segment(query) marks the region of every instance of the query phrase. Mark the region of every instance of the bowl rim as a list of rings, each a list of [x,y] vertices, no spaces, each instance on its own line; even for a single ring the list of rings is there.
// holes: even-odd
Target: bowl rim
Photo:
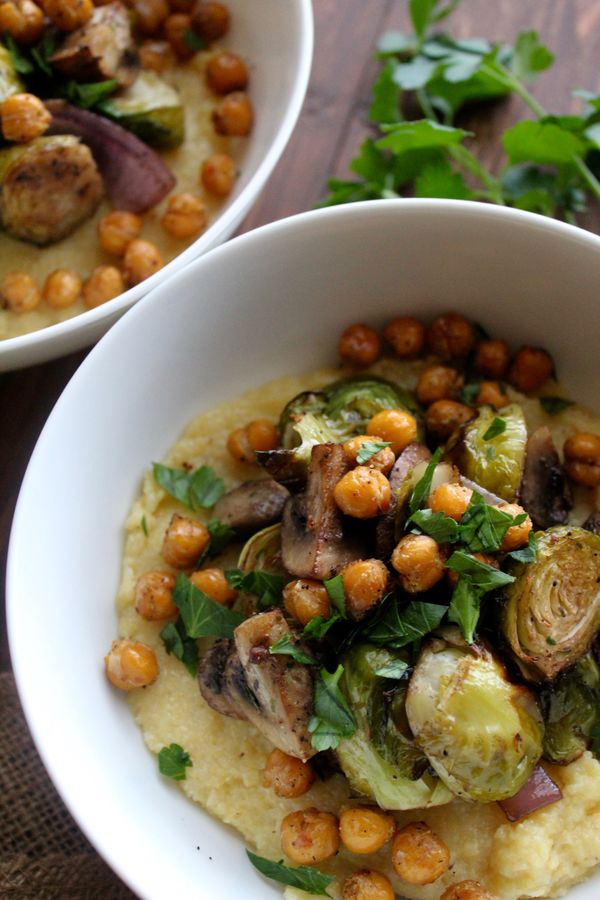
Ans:
[[[312,210],[268,224],[239,236],[194,261],[152,291],[143,304],[139,304],[111,328],[91,351],[67,384],[50,415],[36,443],[21,485],[11,528],[6,567],[6,613],[10,654],[18,694],[26,720],[39,755],[58,793],[80,828],[105,861],[132,890],[140,892],[141,884],[127,867],[123,856],[106,832],[98,833],[93,813],[79,795],[62,782],[63,761],[48,751],[44,742],[44,727],[38,725],[36,690],[32,679],[28,678],[27,635],[24,624],[20,624],[18,576],[16,561],[19,546],[26,538],[21,524],[31,504],[28,494],[49,431],[55,418],[70,399],[84,373],[98,365],[114,343],[122,340],[121,334],[137,327],[137,317],[152,315],[153,307],[161,303],[160,291],[176,289],[181,280],[201,271],[204,265],[214,266],[236,254],[238,246],[256,243],[260,245],[272,235],[300,234],[313,230],[313,222],[327,221],[331,231],[339,221],[392,216],[403,209],[430,210],[432,215],[444,211],[474,217],[482,217],[532,226],[541,232],[554,233],[600,253],[600,237],[576,226],[529,212],[472,201],[433,199],[401,198],[383,202],[378,200]]]
[[[255,202],[279,160],[291,136],[301,111],[308,87],[314,51],[314,19],[311,0],[289,0],[294,4],[299,26],[298,50],[300,63],[297,69],[290,98],[274,139],[249,182],[231,204],[202,235],[148,279],[128,289],[115,298],[100,306],[80,313],[68,319],[25,334],[0,340],[0,365],[4,356],[13,356],[23,351],[39,350],[47,344],[49,349],[54,342],[71,337],[79,330],[101,327],[103,322],[120,315],[165,280],[171,278],[181,269],[225,240],[239,224]],[[28,365],[64,354],[59,352],[23,364]],[[8,368],[19,368],[22,364],[16,359]],[[80,346],[91,343],[93,337]],[[248,204],[248,194],[252,198]]]

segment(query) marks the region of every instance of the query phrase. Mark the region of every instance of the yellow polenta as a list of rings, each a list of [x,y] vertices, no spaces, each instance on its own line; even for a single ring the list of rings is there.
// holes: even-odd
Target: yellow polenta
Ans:
[[[279,832],[280,820],[292,810],[312,806],[336,813],[350,796],[348,784],[341,774],[315,784],[307,794],[296,800],[281,799],[262,784],[263,768],[271,747],[250,724],[223,717],[205,705],[194,680],[179,661],[165,653],[159,636],[160,624],[143,621],[133,609],[133,587],[138,576],[152,567],[166,568],[160,554],[163,532],[177,504],[157,485],[149,472],[128,518],[122,579],[118,596],[119,634],[147,642],[156,652],[161,672],[155,684],[128,697],[149,749],[154,753],[174,741],[188,751],[194,763],[181,787],[188,796],[224,822],[235,827],[248,845],[271,859],[281,859]],[[451,869],[433,885],[418,887],[402,883],[392,871],[388,847],[373,856],[358,857],[341,850],[335,859],[318,867],[342,878],[359,868],[373,867],[389,875],[399,896],[421,900],[437,900],[447,885],[465,879],[477,879],[502,900],[515,900],[520,897],[554,897],[590,875],[600,860],[600,764],[588,753],[567,767],[553,767],[550,772],[563,791],[563,800],[535,813],[520,823],[509,824],[497,804],[469,804],[459,801],[431,810],[395,814],[399,823],[424,819],[450,846]],[[327,370],[302,378],[283,378],[203,414],[189,426],[164,461],[171,466],[210,464],[225,478],[228,487],[261,473],[232,461],[224,447],[229,431],[253,418],[264,416],[276,419],[285,402],[301,390],[318,389],[339,376],[339,371]],[[545,422],[553,429],[558,446],[572,430],[600,431],[598,419],[581,408],[570,408],[553,419],[543,413],[538,402],[511,392],[511,397],[522,404],[531,429]],[[423,363],[403,364],[385,359],[371,370],[414,388],[416,373]],[[578,522],[588,511],[582,503],[573,516]],[[307,897],[302,892],[287,888],[286,898]]]

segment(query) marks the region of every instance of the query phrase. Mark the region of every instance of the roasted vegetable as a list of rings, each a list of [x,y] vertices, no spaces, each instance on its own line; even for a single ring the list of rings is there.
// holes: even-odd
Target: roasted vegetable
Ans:
[[[438,779],[427,772],[428,763],[424,755],[415,747],[406,719],[404,706],[408,682],[402,670],[408,671],[409,655],[403,651],[390,651],[371,644],[362,644],[352,648],[343,658],[344,672],[341,685],[356,719],[358,727],[353,737],[342,741],[337,749],[338,760],[353,789],[373,799],[384,809],[408,809],[438,805],[449,801],[452,795]],[[392,672],[397,677],[385,677],[378,672]]]
[[[569,510],[573,507],[570,487],[554,444],[550,430],[547,426],[539,426],[527,440],[524,468],[519,491],[519,499],[521,504],[531,517],[534,528],[542,530],[567,522]]]
[[[184,138],[184,109],[179,94],[157,74],[149,69],[140,73],[132,85],[101,104],[100,111],[134,134],[146,143],[160,149],[169,149],[180,145]]]
[[[358,376],[336,382],[326,389],[326,405],[324,409],[324,416],[341,428],[346,427],[352,429],[353,433],[364,433],[368,422],[373,416],[385,409],[404,409],[420,420],[420,410],[412,394],[400,386],[384,379],[375,377]]]
[[[465,477],[475,482],[483,488],[497,495],[507,502],[513,502],[516,498],[522,475],[527,437],[527,430],[524,416],[520,406],[512,404],[498,412],[491,407],[485,406],[480,408],[478,416],[464,426],[452,441],[449,450],[449,456]],[[504,424],[495,425],[496,420]]]
[[[552,684],[547,686],[541,691],[540,698],[545,724],[543,752],[544,758],[555,763],[567,764],[578,758],[588,746],[591,730],[600,717],[600,670],[592,655],[588,654],[561,676]]]
[[[0,44],[0,102],[13,94],[25,91],[25,87],[14,65],[14,62],[8,49]]]
[[[507,601],[503,609],[502,624],[504,635],[525,677],[534,681],[552,679],[575,662],[587,652],[600,626],[600,536],[578,527],[560,526],[538,535],[537,559],[533,563],[520,565],[515,569],[516,581],[507,588]]]
[[[244,545],[240,554],[238,564],[244,574],[258,569],[280,574],[284,573],[281,557],[281,525],[277,523],[261,530],[252,536]]]
[[[416,745],[423,751],[442,780],[457,796],[482,802],[504,799],[515,794],[527,781],[542,753],[543,721],[536,700],[527,688],[509,683],[503,666],[483,644],[465,644],[456,628],[447,628],[442,637],[430,640],[424,647],[411,679],[406,700],[406,712]]]
[[[217,519],[240,533],[247,533],[270,525],[278,521],[281,517],[284,505],[289,495],[289,491],[271,478],[245,482],[229,491],[218,500],[214,508],[214,514]]]
[[[304,391],[297,395],[288,402],[281,413],[278,426],[281,446],[286,449],[297,447],[300,442],[295,426],[297,421],[307,412],[316,413],[321,413],[325,404],[325,395],[321,392]]]

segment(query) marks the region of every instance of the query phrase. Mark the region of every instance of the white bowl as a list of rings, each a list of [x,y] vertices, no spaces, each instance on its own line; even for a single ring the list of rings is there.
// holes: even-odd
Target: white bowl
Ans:
[[[503,208],[454,201],[402,200],[361,204],[312,212],[244,234],[180,271],[119,322],[85,360],[54,409],[32,456],[17,506],[10,545],[7,588],[10,646],[21,699],[39,750],[53,780],[81,827],[113,868],[140,896],[156,900],[279,896],[248,865],[241,841],[157,775],[155,759],[147,752],[125,702],[106,684],[101,661],[116,632],[114,598],[119,582],[124,519],[150,461],[161,458],[194,414],[283,373],[299,373],[335,360],[336,341],[343,326],[363,319],[380,326],[394,314],[415,313],[426,319],[449,308],[463,312],[513,343],[542,344],[554,352],[560,376],[577,397],[597,405],[600,260],[600,239],[584,231],[548,219]],[[600,875],[568,895],[574,900],[593,900],[600,895]]]
[[[308,84],[313,50],[313,20],[311,0],[226,0],[232,14],[232,30],[223,43],[241,53],[252,65],[251,97],[256,110],[256,122],[243,156],[242,172],[233,191],[216,219],[202,235],[156,274],[105,304],[60,323],[20,336],[0,341],[0,372],[20,368],[62,356],[93,343],[133,304],[192,260],[226,240],[235,230],[256,200],[284,150],[299,115]]]

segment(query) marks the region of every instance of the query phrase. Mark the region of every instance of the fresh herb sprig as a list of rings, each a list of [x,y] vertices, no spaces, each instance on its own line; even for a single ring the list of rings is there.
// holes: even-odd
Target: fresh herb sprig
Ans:
[[[158,755],[159,771],[163,775],[177,781],[181,781],[186,779],[186,769],[193,765],[190,755],[177,743],[171,743],[168,747],[164,747],[160,750]]]
[[[282,884],[288,885],[314,895],[330,897],[326,889],[335,880],[334,876],[325,874],[309,866],[290,867],[280,862],[275,862],[255,854],[247,850],[247,856],[254,867],[263,875]]]
[[[209,466],[204,465],[195,470],[168,467],[156,462],[153,466],[153,474],[156,481],[164,490],[191,510],[206,509],[211,508],[225,492],[225,485],[223,479],[217,476],[214,470]]]
[[[339,681],[343,673],[343,667],[340,663],[335,672],[331,673],[325,668],[320,669],[315,681],[314,704],[314,713],[310,720],[309,727],[312,737],[311,741],[314,748],[318,751],[336,748],[342,739],[353,735],[357,727],[354,715],[339,687]]]

